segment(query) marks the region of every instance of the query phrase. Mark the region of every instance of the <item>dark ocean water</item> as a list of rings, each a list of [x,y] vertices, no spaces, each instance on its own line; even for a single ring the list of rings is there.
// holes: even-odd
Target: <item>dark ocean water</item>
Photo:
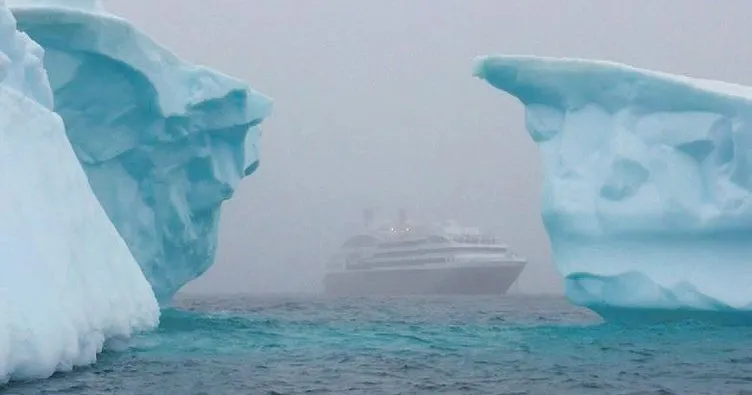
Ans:
[[[559,298],[531,297],[396,298],[392,299],[329,299],[318,297],[248,297],[181,298],[172,309],[164,311],[159,331],[140,336],[116,351],[107,351],[96,365],[40,381],[13,384],[0,390],[7,394],[456,394],[752,394],[752,328],[679,325],[630,328],[604,324],[596,316]]]

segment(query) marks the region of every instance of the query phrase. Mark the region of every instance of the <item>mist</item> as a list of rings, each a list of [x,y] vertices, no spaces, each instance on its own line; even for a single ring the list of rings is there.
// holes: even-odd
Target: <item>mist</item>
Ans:
[[[262,124],[261,167],[243,182],[233,198],[223,205],[218,261],[205,275],[184,288],[184,293],[257,293],[318,292],[327,259],[360,225],[362,208],[375,207],[379,215],[395,217],[399,208],[405,208],[410,218],[429,221],[453,219],[503,238],[512,249],[530,259],[517,287],[524,293],[561,293],[561,281],[551,261],[547,237],[540,218],[541,169],[537,149],[525,131],[522,105],[471,75],[474,56],[498,53],[600,58],[658,70],[752,85],[752,47],[746,44],[752,34],[752,3],[741,1],[714,2],[698,0],[668,1],[595,2],[587,0],[522,0],[496,1],[437,0],[387,1],[221,0],[104,0],[110,11],[126,18],[184,58],[249,81],[252,87],[275,100],[273,114]]]

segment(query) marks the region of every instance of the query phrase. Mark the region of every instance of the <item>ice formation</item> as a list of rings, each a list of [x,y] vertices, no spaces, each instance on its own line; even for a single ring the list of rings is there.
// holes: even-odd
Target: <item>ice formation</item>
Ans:
[[[567,294],[573,302],[589,307],[609,319],[617,319],[627,311],[720,312],[746,315],[752,304],[752,216],[752,88],[716,81],[702,80],[650,71],[610,62],[525,56],[490,56],[477,59],[475,75],[520,100],[525,106],[525,126],[539,147],[544,169],[542,216],[551,244],[556,267],[565,277]]]
[[[206,68],[189,65],[132,26],[128,21],[107,13],[98,1],[9,0],[9,4],[18,21],[19,29],[27,33],[46,50],[45,62],[54,94],[55,110],[64,120],[69,138],[97,197],[141,266],[160,302],[166,302],[183,285],[202,274],[213,262],[217,244],[217,229],[221,202],[231,197],[238,182],[257,168],[259,162],[256,147],[259,136],[258,124],[270,113],[271,100],[247,87],[246,83]]]
[[[42,62],[43,50],[26,35],[17,31],[13,17],[4,2],[0,0],[0,158],[3,170],[0,174],[2,217],[0,223],[0,386],[10,379],[49,377],[53,372],[91,363],[108,339],[127,337],[137,331],[153,328],[158,323],[159,311],[155,296],[128,248],[98,202],[66,136],[62,119],[52,111],[52,93]]]

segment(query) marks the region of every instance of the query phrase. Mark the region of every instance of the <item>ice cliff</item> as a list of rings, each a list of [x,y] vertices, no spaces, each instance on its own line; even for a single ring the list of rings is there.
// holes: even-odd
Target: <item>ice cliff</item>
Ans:
[[[258,124],[270,113],[271,100],[247,87],[246,83],[209,69],[188,64],[135,28],[127,21],[106,12],[99,1],[8,0],[9,5],[18,21],[19,27],[46,50],[45,61],[54,94],[54,109],[64,120],[68,136],[97,197],[141,266],[159,301],[165,303],[183,285],[202,274],[213,262],[216,249],[220,204],[231,196],[240,179],[254,172],[259,163],[256,144],[259,138]]]
[[[52,94],[42,61],[43,49],[24,34],[17,31],[14,19],[4,2],[0,0],[0,178],[3,191],[0,195],[0,365],[0,386],[10,379],[47,377],[54,372],[93,362],[108,339],[129,337],[134,332],[153,328],[157,324],[159,312],[155,297],[132,254],[98,202],[66,136],[62,119],[52,111]]]
[[[231,196],[238,182],[258,167],[258,125],[270,111],[271,100],[253,91],[243,82],[202,67],[189,65],[144,35],[126,21],[106,12],[99,1],[0,1],[0,158],[4,171],[0,172],[2,218],[0,235],[0,385],[12,379],[49,377],[53,372],[92,363],[108,341],[127,338],[135,332],[155,328],[159,318],[159,301],[167,301],[181,286],[200,275],[212,264],[216,247],[220,203]]]
[[[713,313],[741,317],[748,322],[752,296],[752,216],[752,88],[655,72],[610,62],[521,56],[490,56],[476,59],[475,75],[520,100],[525,106],[525,126],[540,150],[544,170],[542,216],[551,243],[555,264],[565,277],[567,295],[574,302],[592,308],[608,319],[660,317]]]

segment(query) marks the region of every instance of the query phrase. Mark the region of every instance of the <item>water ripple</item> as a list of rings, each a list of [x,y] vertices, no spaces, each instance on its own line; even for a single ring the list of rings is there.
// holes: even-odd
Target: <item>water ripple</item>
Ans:
[[[44,380],[11,384],[0,391],[9,394],[422,394],[742,394],[752,388],[752,358],[747,354],[752,345],[752,329],[711,327],[696,325],[626,328],[605,324],[588,312],[555,298],[454,298],[348,299],[235,297],[183,299],[172,309],[164,311],[159,331],[134,338],[122,350],[105,352],[97,365]]]

